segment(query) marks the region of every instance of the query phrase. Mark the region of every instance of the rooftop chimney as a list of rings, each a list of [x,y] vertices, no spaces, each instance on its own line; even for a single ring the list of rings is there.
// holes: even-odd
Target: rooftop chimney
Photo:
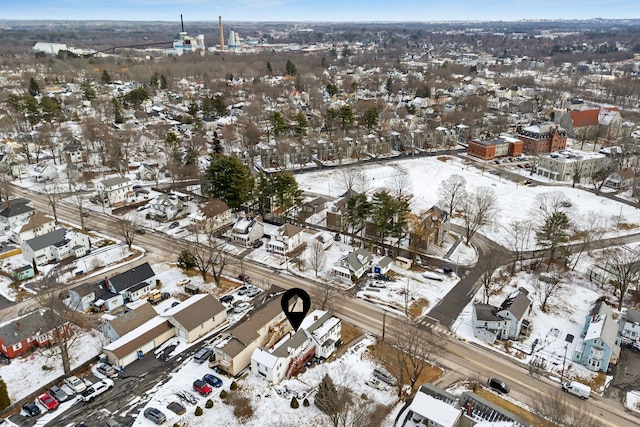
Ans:
[[[17,322],[16,325],[17,329],[19,332],[22,331],[22,326],[21,322]]]

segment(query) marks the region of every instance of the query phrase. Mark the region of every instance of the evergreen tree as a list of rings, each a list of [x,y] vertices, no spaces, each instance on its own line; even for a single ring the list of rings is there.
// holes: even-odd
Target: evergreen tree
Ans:
[[[252,196],[254,185],[254,179],[245,165],[238,158],[219,154],[214,154],[210,156],[210,163],[206,171],[206,176],[208,184],[208,195],[219,198],[227,203],[227,205],[233,209],[237,209],[249,201]]]
[[[196,267],[196,261],[193,256],[190,252],[186,250],[182,250],[179,255],[177,261],[177,266],[183,270],[188,271],[191,269]]]
[[[559,246],[569,242],[569,236],[570,222],[568,217],[563,211],[558,211],[550,215],[536,231],[536,236],[535,236],[537,245],[548,250],[550,260],[554,260]]]
[[[272,67],[270,62],[267,62],[266,69],[267,67],[267,71],[269,75],[272,75],[273,73]]]
[[[218,135],[216,131],[214,131],[212,145],[212,150],[214,154],[222,154],[223,152],[223,148]]]
[[[368,130],[370,130],[377,126],[379,117],[379,110],[375,107],[371,107],[364,112],[362,119],[363,123]]]
[[[112,81],[111,77],[107,71],[108,70],[103,70],[101,78],[102,83],[106,85],[112,83]]]
[[[345,405],[346,401],[341,403],[338,397],[337,389],[331,378],[328,374],[325,374],[318,387],[315,399],[315,405],[324,413],[330,416],[335,414],[341,410],[341,405]]]
[[[301,135],[306,135],[308,126],[308,121],[306,115],[301,111],[299,111],[296,115],[295,117],[296,125],[295,131],[296,135],[303,136]]]
[[[167,79],[165,75],[163,74],[161,74],[160,79],[160,88],[163,89],[167,89],[168,87]]]
[[[10,406],[11,402],[9,397],[7,388],[6,384],[2,378],[0,378],[0,410],[3,410]]]
[[[345,103],[338,111],[338,117],[340,121],[342,129],[344,130],[355,122],[355,117],[351,105]]]
[[[339,91],[339,89],[337,85],[331,82],[326,85],[325,89],[329,96],[333,96],[337,94]]]
[[[278,111],[274,111],[270,118],[270,120],[273,130],[273,135],[284,135],[289,131],[289,127],[282,113]]]
[[[393,92],[393,79],[390,77],[388,77],[386,84],[386,88],[387,94],[391,95]]]
[[[286,66],[285,67],[285,71],[286,75],[293,76],[297,74],[297,68],[295,64],[290,60],[287,60]]]
[[[96,98],[96,93],[89,81],[84,81],[86,82],[81,83],[80,87],[83,94],[83,98],[87,101],[90,101]]]
[[[120,101],[115,96],[113,99],[112,97],[112,102],[114,110],[114,122],[117,124],[123,123],[124,119],[122,115],[122,107]]]
[[[39,105],[41,119],[49,123],[50,123],[60,116],[61,112],[61,107],[60,103],[56,99],[46,95],[41,97]]]
[[[28,92],[31,96],[35,96],[40,94],[40,89],[39,85],[33,77],[31,77],[29,83],[28,88]]]
[[[294,409],[298,409],[299,407],[299,403],[296,397],[294,396],[293,395],[290,405],[290,407]]]

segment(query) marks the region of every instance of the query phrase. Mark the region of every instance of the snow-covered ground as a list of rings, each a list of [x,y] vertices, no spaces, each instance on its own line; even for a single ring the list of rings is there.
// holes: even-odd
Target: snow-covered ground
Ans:
[[[627,392],[625,402],[625,407],[630,410],[640,414],[640,391],[636,390]]]
[[[310,426],[328,425],[328,420],[313,403],[313,397],[318,385],[325,374],[329,374],[336,385],[347,385],[357,397],[366,394],[369,402],[391,405],[396,403],[395,392],[390,389],[382,391],[370,387],[364,383],[372,374],[375,364],[362,356],[368,344],[373,344],[373,339],[369,338],[350,350],[334,361],[313,366],[295,378],[284,381],[274,386],[269,384],[262,378],[248,372],[246,376],[237,381],[239,388],[234,391],[230,391],[231,380],[221,375],[216,375],[224,381],[222,388],[213,388],[213,392],[207,397],[202,397],[193,391],[192,385],[194,380],[199,379],[204,375],[215,373],[204,364],[198,364],[191,359],[165,383],[148,392],[152,397],[140,411],[134,424],[136,426],[151,426],[155,424],[143,417],[144,408],[153,407],[161,410],[167,417],[167,426],[176,423],[192,427],[213,425],[212,416],[216,424],[225,425],[238,425],[238,421],[233,414],[233,406],[223,402],[219,395],[221,390],[226,390],[231,394],[244,394],[250,397],[253,415],[250,419],[245,421],[244,425],[275,426],[293,425],[300,426]],[[174,393],[187,390],[199,400],[195,405],[180,402],[186,409],[186,414],[178,416],[166,408],[168,403],[181,400]],[[297,410],[290,407],[291,398],[295,395],[299,400],[300,406]],[[196,405],[204,409],[204,415],[199,417],[194,415]],[[214,403],[213,409],[205,409],[205,402],[210,398]],[[126,405],[118,415],[124,415],[130,412],[131,405]],[[393,420],[388,417],[384,425],[389,427],[393,425]],[[310,406],[305,408],[302,403],[305,398],[309,398]]]

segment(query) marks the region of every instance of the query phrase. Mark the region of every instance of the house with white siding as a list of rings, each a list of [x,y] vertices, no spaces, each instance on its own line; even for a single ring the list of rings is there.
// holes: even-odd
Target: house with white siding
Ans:
[[[23,257],[27,262],[37,265],[45,265],[54,262],[58,262],[70,257],[81,257],[87,254],[90,249],[89,236],[64,228],[60,228],[39,236],[23,241],[21,245]]]
[[[133,197],[133,182],[127,178],[116,177],[97,182],[95,186],[100,197],[110,206],[118,206],[126,204],[129,198]]]

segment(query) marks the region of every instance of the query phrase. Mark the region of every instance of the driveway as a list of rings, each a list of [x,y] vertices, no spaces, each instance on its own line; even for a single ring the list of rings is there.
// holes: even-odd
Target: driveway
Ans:
[[[618,364],[611,369],[614,378],[605,392],[603,396],[613,398],[619,401],[623,400],[629,390],[638,390],[640,382],[640,349],[629,347],[623,345]]]

